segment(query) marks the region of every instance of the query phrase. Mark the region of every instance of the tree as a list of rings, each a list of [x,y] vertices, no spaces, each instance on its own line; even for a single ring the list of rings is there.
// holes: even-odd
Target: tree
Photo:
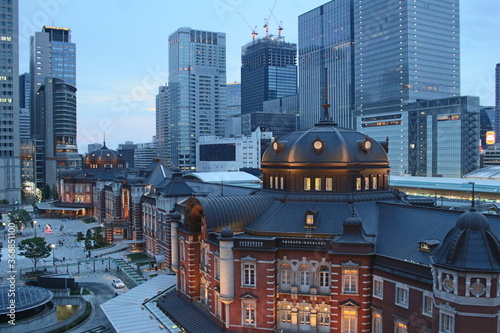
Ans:
[[[40,259],[49,257],[51,253],[51,248],[46,242],[44,238],[40,237],[36,237],[23,240],[18,244],[19,254],[23,256],[32,260],[35,270]]]
[[[43,200],[50,200],[51,196],[51,189],[49,185],[47,183],[43,189],[42,196]]]
[[[57,188],[54,184],[51,190],[51,198],[54,200],[58,200],[58,193]]]
[[[10,222],[14,223],[18,229],[19,230],[21,230],[29,223],[33,224],[31,217],[27,211],[23,209],[18,209],[13,211],[9,214],[9,218]]]

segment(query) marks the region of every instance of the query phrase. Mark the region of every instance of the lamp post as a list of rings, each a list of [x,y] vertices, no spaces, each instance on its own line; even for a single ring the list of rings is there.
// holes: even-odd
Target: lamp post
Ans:
[[[37,237],[36,226],[37,222],[35,219],[33,222],[33,226],[35,233],[35,239]]]
[[[53,260],[53,264],[55,267],[55,249],[56,245],[55,244],[51,244],[50,247],[52,248]]]
[[[467,183],[472,185],[472,208],[475,208],[475,182],[471,182]]]
[[[2,223],[4,230],[4,241],[6,238],[7,231],[6,224],[5,222],[4,222]]]

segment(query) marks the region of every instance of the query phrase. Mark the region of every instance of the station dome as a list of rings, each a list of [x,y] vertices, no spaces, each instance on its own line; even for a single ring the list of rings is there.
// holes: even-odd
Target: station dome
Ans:
[[[84,163],[86,169],[109,168],[125,168],[125,160],[121,154],[114,150],[107,148],[106,144],[104,143],[103,147],[86,155]]]

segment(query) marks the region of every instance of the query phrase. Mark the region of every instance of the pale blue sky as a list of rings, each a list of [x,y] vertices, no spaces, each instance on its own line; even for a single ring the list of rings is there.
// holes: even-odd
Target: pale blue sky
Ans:
[[[140,0],[20,0],[20,74],[29,71],[29,37],[36,31],[40,31],[43,25],[53,25],[72,29],[72,41],[77,44],[78,132],[78,144],[81,153],[87,152],[87,143],[102,142],[102,133],[106,132],[107,147],[115,149],[119,143],[129,140],[136,142],[149,142],[155,133],[155,96],[159,86],[167,81],[168,51],[168,36],[178,28],[184,26],[202,30],[225,32],[227,37],[227,82],[239,81],[241,46],[251,40],[251,29],[240,16],[238,11],[252,27],[256,26],[260,37],[264,35],[263,23],[276,0]],[[462,0],[460,4],[461,24],[461,95],[481,96],[481,105],[494,105],[494,70],[496,63],[500,63],[500,19],[500,0]],[[297,16],[327,2],[326,0],[277,0],[274,12],[277,19],[283,21],[283,34],[288,42],[297,42]],[[270,17],[271,32],[276,33],[277,26],[275,20]]]

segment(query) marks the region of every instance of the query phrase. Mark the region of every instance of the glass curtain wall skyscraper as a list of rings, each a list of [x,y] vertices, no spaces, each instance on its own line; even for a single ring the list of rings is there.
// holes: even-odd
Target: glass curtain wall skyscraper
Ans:
[[[362,110],[378,105],[393,105],[401,111],[404,104],[412,103],[419,99],[435,99],[458,96],[460,92],[459,0],[453,0],[410,0],[406,1],[394,0],[334,0],[299,16],[299,85],[301,116],[301,128],[310,128],[318,118],[323,98],[323,68],[328,68],[329,101],[334,118],[341,126],[353,127],[352,113],[353,109]]]
[[[227,114],[226,85],[226,37],[224,33],[196,30],[189,28],[180,28],[169,36],[169,80],[168,84],[170,93],[169,122],[169,145],[168,154],[171,159],[170,164],[185,170],[194,170],[196,166],[196,141],[198,136],[209,135],[223,136],[224,132],[224,124]]]
[[[274,36],[270,35],[264,38],[254,40],[242,47],[241,88],[241,113],[244,114],[263,111],[263,102],[288,96],[297,94],[297,69],[296,60],[297,48],[296,44],[284,42],[284,36]]]
[[[459,0],[445,0],[441,1],[427,0],[410,0],[406,1],[392,0],[358,0],[354,5],[355,27],[355,55],[356,105],[361,111],[369,104],[382,102],[403,105],[421,99],[430,100],[460,95],[460,60],[459,23]]]
[[[1,28],[0,45],[2,52],[0,52],[0,79],[2,88],[0,92],[0,192],[0,200],[8,200],[11,204],[21,199],[21,192],[19,130],[19,58],[18,19],[18,0],[0,0],[0,24]]]
[[[78,151],[76,140],[76,44],[71,42],[71,30],[67,28],[44,26],[41,32],[37,32],[31,38],[30,52],[31,100],[30,106],[32,138],[35,142],[35,173],[37,188],[45,185],[54,186],[56,182],[57,170],[79,168],[81,167],[81,160],[78,156]]]
[[[354,105],[354,56],[353,41],[354,37],[353,20],[353,0],[334,0],[299,16],[299,81],[300,129],[306,129],[311,128],[319,121],[325,99],[325,68],[327,68],[328,96],[328,102],[331,106],[330,111],[335,122],[344,127],[353,128],[351,111]]]

